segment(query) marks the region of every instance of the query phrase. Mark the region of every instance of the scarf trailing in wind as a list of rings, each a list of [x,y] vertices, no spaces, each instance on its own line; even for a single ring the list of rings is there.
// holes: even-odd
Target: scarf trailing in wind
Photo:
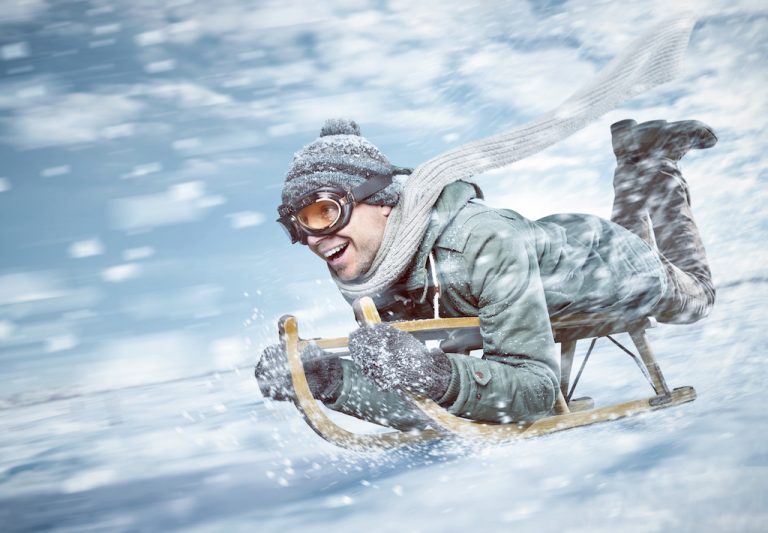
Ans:
[[[445,186],[453,182],[509,165],[544,149],[566,138],[626,100],[674,78],[678,72],[694,23],[692,19],[672,19],[658,24],[629,45],[626,49],[597,74],[593,80],[570,97],[558,107],[526,125],[460,146],[435,157],[418,166],[405,182],[399,201],[389,216],[382,243],[368,273],[360,279],[349,283],[333,277],[343,296],[350,301],[363,296],[372,296],[383,292],[401,276],[415,254],[428,226],[431,210]]]

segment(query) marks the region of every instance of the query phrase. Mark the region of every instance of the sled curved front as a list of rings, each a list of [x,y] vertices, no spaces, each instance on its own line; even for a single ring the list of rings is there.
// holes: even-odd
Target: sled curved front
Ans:
[[[287,315],[280,319],[279,326],[280,337],[286,351],[291,378],[296,397],[296,405],[310,427],[323,438],[332,443],[342,447],[364,451],[379,448],[391,448],[430,440],[439,435],[436,431],[428,429],[416,432],[408,432],[392,431],[383,433],[367,434],[358,434],[345,430],[328,417],[312,395],[304,372],[300,356],[297,318]]]

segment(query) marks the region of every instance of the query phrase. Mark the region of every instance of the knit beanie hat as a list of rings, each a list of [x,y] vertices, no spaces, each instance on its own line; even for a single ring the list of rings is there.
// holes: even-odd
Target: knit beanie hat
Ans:
[[[337,119],[328,119],[321,130],[319,138],[294,154],[294,159],[286,176],[282,191],[282,202],[287,205],[322,187],[337,187],[344,191],[348,191],[375,176],[391,176],[395,169],[377,147],[361,136],[359,127],[353,120]],[[365,200],[367,204],[395,206],[398,202],[401,185],[395,180],[392,184]]]

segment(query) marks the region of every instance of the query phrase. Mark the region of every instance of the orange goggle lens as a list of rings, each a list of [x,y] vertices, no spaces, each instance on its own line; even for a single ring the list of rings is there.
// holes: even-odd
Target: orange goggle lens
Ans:
[[[310,230],[323,230],[332,227],[339,219],[341,215],[341,206],[335,200],[327,198],[322,198],[300,210],[296,215],[296,218],[301,225]]]

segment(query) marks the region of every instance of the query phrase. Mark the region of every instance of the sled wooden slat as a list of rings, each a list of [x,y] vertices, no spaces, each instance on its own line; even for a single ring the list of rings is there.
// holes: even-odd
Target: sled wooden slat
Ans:
[[[395,322],[387,323],[391,326],[406,332],[437,332],[431,336],[425,335],[425,337],[431,337],[435,339],[441,338],[444,336],[441,332],[447,330],[465,330],[476,329],[479,336],[479,319],[476,317],[467,317],[463,318],[448,318]],[[302,348],[311,343],[315,344],[322,349],[328,349],[343,348],[347,346],[348,342],[347,337],[336,337],[338,338],[315,339],[302,339]]]
[[[572,316],[565,319],[556,319],[552,321],[552,326],[555,342],[561,343],[626,332],[636,329],[647,329],[655,326],[655,322],[647,318],[632,322],[620,319],[613,315],[597,315]],[[473,350],[482,348],[482,339],[479,328],[480,323],[478,317],[463,317],[459,318],[445,318],[392,322],[387,324],[405,332],[420,333],[419,337],[423,340],[444,338],[446,330],[458,331],[462,330],[475,336],[477,340],[475,344],[466,347]],[[347,346],[347,337],[330,338],[302,339],[301,349],[309,343],[313,343],[322,349],[330,349],[343,348]]]
[[[497,443],[536,436],[612,420],[692,401],[697,397],[693,387],[681,387],[670,391],[645,335],[645,330],[655,326],[655,321],[650,317],[632,321],[623,320],[615,315],[604,315],[574,316],[552,322],[553,333],[562,350],[561,380],[553,415],[544,417],[531,422],[504,424],[480,422],[454,416],[431,400],[411,395],[405,396],[423,416],[426,423],[434,428],[415,432],[394,431],[370,434],[356,434],[343,429],[330,419],[312,396],[304,374],[299,354],[310,342],[323,349],[345,348],[348,344],[348,337],[321,339],[303,339],[299,338],[297,320],[291,316],[283,316],[279,326],[281,340],[286,348],[290,372],[297,398],[296,405],[312,429],[331,443],[347,448],[362,450],[395,447],[448,437]],[[577,340],[615,334],[628,332],[639,352],[644,366],[650,378],[656,395],[604,407],[587,409],[571,412],[565,399],[568,392],[571,368]],[[433,339],[452,342],[455,337],[448,337],[447,332],[459,332],[458,353],[482,348],[478,317],[466,317],[390,322],[390,326],[412,333],[423,341]],[[361,325],[380,322],[379,314],[372,300],[364,297],[353,306],[358,321]]]

